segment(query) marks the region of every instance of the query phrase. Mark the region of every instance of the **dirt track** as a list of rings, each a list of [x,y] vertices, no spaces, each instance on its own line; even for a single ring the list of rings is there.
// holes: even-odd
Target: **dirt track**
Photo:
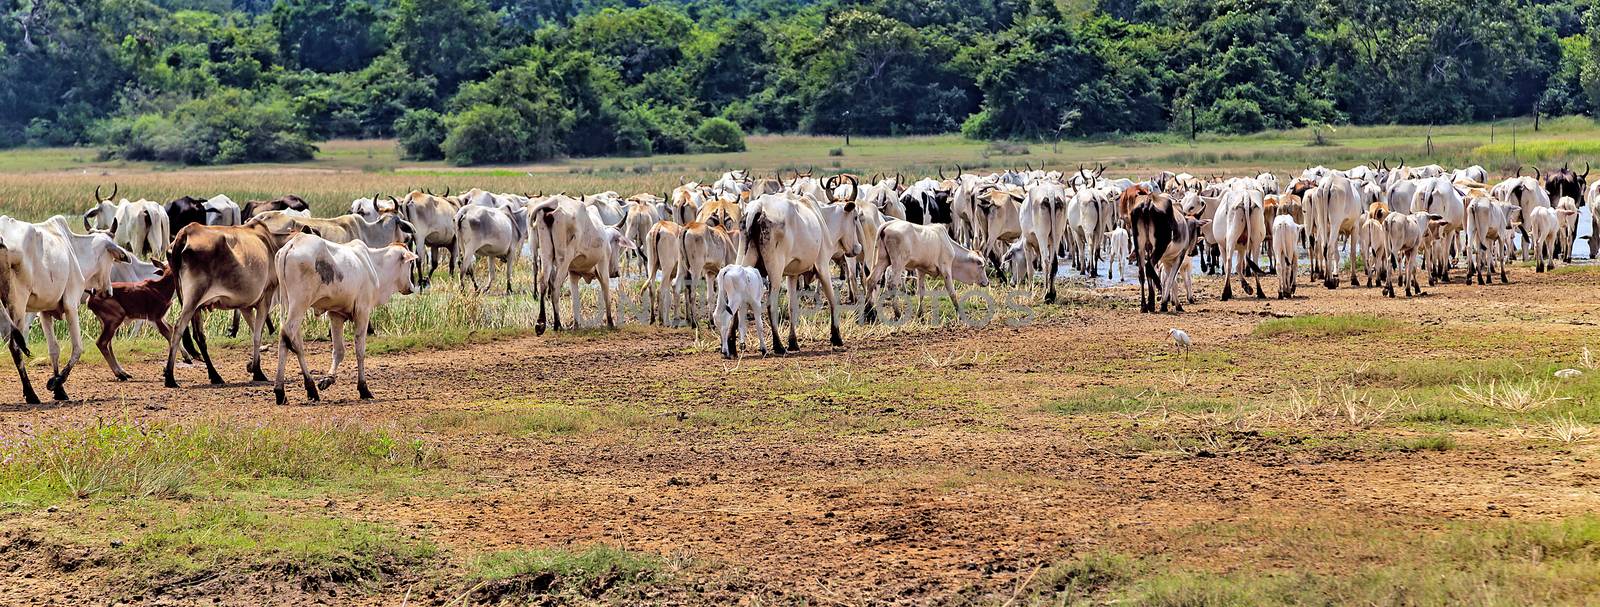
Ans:
[[[1596,337],[1593,299],[1600,271],[1538,276],[1519,270],[1510,286],[1439,286],[1415,300],[1381,298],[1374,289],[1302,287],[1300,300],[1214,302],[1215,282],[1201,279],[1202,301],[1183,315],[1141,315],[1127,305],[1068,307],[1061,316],[1028,328],[942,329],[850,344],[843,352],[820,351],[810,342],[799,356],[726,364],[713,352],[696,353],[688,331],[630,330],[626,333],[515,339],[448,351],[374,357],[369,368],[378,402],[355,402],[352,368],[318,405],[294,404],[293,417],[351,417],[415,430],[431,413],[499,411],[510,398],[521,406],[564,404],[631,418],[627,423],[567,434],[515,436],[470,426],[416,430],[443,444],[461,472],[461,491],[442,497],[367,498],[330,507],[341,516],[393,523],[439,542],[456,568],[466,555],[492,550],[603,543],[710,564],[693,572],[696,600],[718,602],[751,595],[804,597],[815,603],[921,603],[1006,595],[1037,566],[1101,548],[1168,555],[1223,570],[1255,557],[1245,545],[1197,555],[1168,544],[1169,533],[1197,523],[1331,518],[1367,520],[1399,529],[1436,527],[1441,521],[1499,517],[1544,518],[1600,511],[1594,463],[1509,441],[1493,431],[1461,431],[1462,450],[1406,453],[1332,444],[1317,448],[1283,448],[1270,442],[1219,457],[1178,457],[1118,449],[1118,434],[1139,423],[1114,414],[1067,416],[1041,406],[1095,386],[1120,385],[1251,401],[1361,365],[1400,360],[1509,356],[1560,359]],[[148,419],[282,416],[268,385],[205,387],[203,369],[181,370],[182,391],[163,390],[154,361],[135,361],[133,383],[114,384],[103,366],[86,366],[73,376],[74,403],[36,408],[0,405],[0,424],[78,423],[101,417]],[[1367,312],[1404,321],[1397,335],[1325,339],[1263,339],[1249,335],[1264,314]],[[1187,364],[1162,343],[1169,325],[1195,336],[1197,362],[1184,387],[1169,383],[1171,370]],[[343,597],[355,603],[396,604],[403,587],[391,584],[376,595]],[[241,351],[219,354],[225,378],[243,380]],[[12,587],[16,599],[41,599],[50,581]],[[1503,334],[1509,339],[1480,344],[1454,337]],[[1129,301],[1136,296],[1131,287],[1101,291]],[[0,394],[16,399],[15,380],[7,375]],[[1533,345],[1520,346],[1515,334],[1540,333]],[[1322,428],[1317,432],[1338,438],[1354,431]],[[291,382],[291,401],[304,402]]]

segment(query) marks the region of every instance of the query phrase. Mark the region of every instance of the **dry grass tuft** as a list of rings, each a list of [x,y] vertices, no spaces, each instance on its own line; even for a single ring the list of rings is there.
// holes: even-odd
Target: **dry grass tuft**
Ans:
[[[1464,404],[1519,413],[1525,413],[1543,409],[1559,402],[1570,400],[1570,397],[1558,396],[1554,385],[1539,379],[1531,379],[1521,382],[1500,382],[1490,378],[1486,384],[1481,376],[1469,381],[1465,381],[1455,386],[1456,398]]]

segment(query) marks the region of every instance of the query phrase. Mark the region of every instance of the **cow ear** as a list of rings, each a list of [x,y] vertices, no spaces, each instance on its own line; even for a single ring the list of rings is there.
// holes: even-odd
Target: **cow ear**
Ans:
[[[857,211],[856,203],[853,201],[844,204],[843,208],[846,214],[853,213]]]
[[[1430,214],[1429,216],[1430,220],[1436,221],[1440,221],[1444,219],[1444,217],[1440,215],[1436,214]]]

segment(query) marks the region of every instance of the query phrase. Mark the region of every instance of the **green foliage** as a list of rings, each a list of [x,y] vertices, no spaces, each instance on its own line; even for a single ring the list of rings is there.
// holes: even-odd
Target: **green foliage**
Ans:
[[[416,160],[435,160],[445,158],[442,145],[448,133],[443,117],[437,112],[430,109],[410,110],[395,123],[395,129],[401,151],[404,158]]]
[[[151,160],[198,165],[249,162],[293,161],[310,159],[317,148],[294,130],[293,115],[288,103],[282,100],[261,100],[256,93],[237,89],[222,89],[213,95],[181,104],[170,112],[113,119],[104,124],[102,138],[107,144],[107,155],[133,160]]]
[[[289,142],[201,134],[214,142],[178,145],[178,110],[241,90],[292,116],[286,131],[307,139],[392,136],[408,111],[431,108],[456,135],[454,163],[526,161],[553,157],[687,152],[705,145],[696,134],[707,117],[721,117],[748,131],[875,135],[956,132],[975,139],[1047,139],[1169,130],[1238,133],[1339,123],[1446,123],[1530,114],[1536,104],[1546,114],[1589,113],[1600,98],[1600,13],[1579,0],[1555,0],[1530,6],[1499,0],[1474,5],[1413,0],[1345,5],[1324,0],[1113,0],[1073,5],[1065,15],[1056,0],[940,0],[672,2],[457,0],[197,0],[46,0],[48,24],[14,11],[0,22],[0,146],[101,143],[117,154],[200,163],[296,157]],[[505,134],[490,134],[485,116],[514,118]],[[136,126],[161,144],[133,143],[125,137]],[[507,91],[535,92],[526,103]]]
[[[695,132],[694,138],[702,150],[712,152],[741,152],[745,150],[744,133],[738,124],[723,118],[711,118],[702,122]]]

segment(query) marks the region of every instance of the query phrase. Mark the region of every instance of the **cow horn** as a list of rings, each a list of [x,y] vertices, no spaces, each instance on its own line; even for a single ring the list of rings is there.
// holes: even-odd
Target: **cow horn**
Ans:
[[[424,187],[423,192],[430,196],[434,196],[434,194],[432,193],[430,188],[425,188]]]
[[[1398,161],[1397,167],[1395,168],[1402,168],[1406,165],[1405,164],[1403,157],[1397,157]]]
[[[106,199],[101,198],[100,194],[101,190],[101,186],[98,184],[94,192],[94,202],[97,204],[101,202]]]
[[[1542,182],[1544,179],[1541,171],[1537,165],[1532,165],[1535,170],[1537,180]]]
[[[1516,171],[1515,176],[1516,177],[1520,178],[1522,174],[1522,165],[1519,164]]]
[[[451,194],[451,189],[448,185],[445,193],[444,197],[448,198]]]
[[[850,200],[853,202],[859,200],[859,181],[857,177],[851,174],[847,174],[842,177],[849,180],[851,184],[851,196]]]
[[[942,163],[937,166],[937,171],[939,176],[941,180],[946,180],[947,178],[943,172],[942,167]]]
[[[956,169],[957,167],[958,177],[965,172],[964,170],[959,163],[956,163],[955,165]]]
[[[1580,179],[1585,182],[1587,182],[1587,178],[1590,172],[1591,167],[1589,161],[1586,160],[1585,171],[1580,175]]]
[[[1386,170],[1388,170],[1387,161],[1387,157],[1384,157],[1381,162],[1381,169]]]

